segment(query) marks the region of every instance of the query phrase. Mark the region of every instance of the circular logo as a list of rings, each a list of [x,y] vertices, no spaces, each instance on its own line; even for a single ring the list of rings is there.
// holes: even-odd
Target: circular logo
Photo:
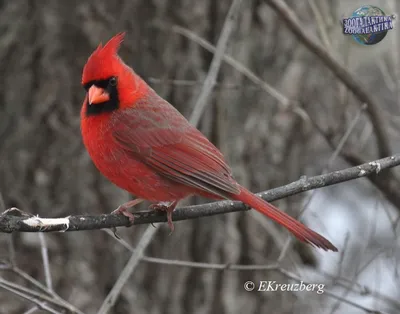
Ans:
[[[368,26],[372,30],[371,26],[378,24],[380,20],[376,17],[384,17],[386,16],[383,10],[375,6],[369,5],[364,5],[353,12],[350,18],[361,18],[357,24],[361,24],[358,29],[366,29],[365,33],[357,34],[353,34],[352,36],[357,43],[364,45],[373,45],[378,43],[384,39],[387,34],[388,30],[384,30],[376,32],[372,32],[368,33]],[[375,20],[363,18],[368,17],[374,18]]]
[[[255,283],[251,281],[246,281],[244,284],[244,289],[247,291],[253,291],[255,287]]]

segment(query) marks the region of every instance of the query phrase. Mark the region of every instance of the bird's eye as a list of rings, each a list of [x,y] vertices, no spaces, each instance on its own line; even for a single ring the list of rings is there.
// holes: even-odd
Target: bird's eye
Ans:
[[[115,77],[111,77],[109,80],[109,84],[112,86],[116,86],[117,82],[117,78]]]

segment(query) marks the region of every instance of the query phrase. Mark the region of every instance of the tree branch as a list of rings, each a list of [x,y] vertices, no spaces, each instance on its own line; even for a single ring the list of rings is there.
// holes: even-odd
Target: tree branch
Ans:
[[[145,250],[150,243],[154,234],[153,229],[147,228],[140,241],[135,249],[132,254],[129,260],[120,274],[118,279],[109,293],[103,302],[97,314],[107,314],[109,310],[112,306],[116,302],[121,291],[124,286],[129,279],[131,275],[143,256]]]
[[[316,129],[327,141],[334,151],[336,146],[331,139],[303,108],[303,106],[298,105],[297,102],[289,99],[284,95],[273,87],[264,81],[241,63],[225,53],[224,57],[224,61],[248,78],[252,82],[278,101],[285,109],[292,104],[293,111],[306,121],[310,121]],[[394,174],[387,171],[385,176],[377,176],[369,177],[370,181],[382,192],[393,205],[400,209],[400,195],[397,191],[398,181]],[[208,51],[215,52],[215,47],[205,40],[189,30],[175,25],[172,30],[194,41]],[[354,154],[350,154],[342,150],[340,154],[352,167],[366,162],[364,159],[356,158]],[[165,82],[190,85],[199,84],[202,82],[190,81],[174,81],[168,80]],[[153,82],[161,82],[161,80],[156,80]]]
[[[400,210],[400,195],[398,192],[399,180],[394,171],[388,172],[384,175],[376,176],[370,176],[369,179],[372,184],[381,191],[388,201],[392,203],[396,207],[399,212]],[[350,150],[345,151],[341,151],[340,154],[343,159],[351,166],[355,166],[359,164],[365,163],[365,159],[357,153]],[[311,119],[311,121],[316,128],[327,143],[334,150],[336,146],[331,136],[328,135],[315,121]]]
[[[7,233],[16,231],[21,232],[40,232],[71,231],[90,230],[126,226],[130,226],[128,218],[122,215],[108,214],[100,215],[96,216],[92,215],[82,215],[70,216],[63,218],[41,218],[27,213],[15,208],[11,208],[0,214],[0,232]],[[358,166],[308,178],[303,177],[299,180],[289,184],[263,192],[259,194],[265,201],[272,201],[294,195],[299,193],[356,179],[367,176],[376,175],[382,170],[391,168],[400,165],[400,153],[392,156],[363,164]],[[241,202],[224,201],[205,204],[178,208],[174,211],[172,216],[174,221],[193,219],[221,214],[248,210],[249,208]],[[134,224],[144,224],[164,222],[167,221],[165,213],[153,211],[143,211],[134,213],[135,219]]]
[[[241,2],[241,0],[233,0],[232,2],[224,23],[219,39],[217,43],[216,50],[202,88],[200,93],[195,103],[193,111],[191,115],[190,122],[194,125],[198,124],[203,113],[207,105],[207,101],[216,83],[216,78],[220,69],[221,64],[223,59],[230,35],[233,29],[236,24],[236,20]]]
[[[386,130],[386,124],[381,114],[381,106],[366,89],[347,68],[337,61],[334,56],[308,34],[307,34],[295,13],[287,5],[283,0],[265,0],[268,5],[284,20],[288,27],[296,37],[328,67],[347,87],[361,102],[367,104],[367,111],[376,133],[377,143],[380,157],[391,155],[391,151],[389,143],[389,137]]]

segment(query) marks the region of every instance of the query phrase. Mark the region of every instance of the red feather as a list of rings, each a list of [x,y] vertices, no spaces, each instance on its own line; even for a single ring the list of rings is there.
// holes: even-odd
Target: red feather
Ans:
[[[188,123],[184,117],[173,107],[163,99],[158,99],[158,110],[153,110],[152,106],[138,104],[134,107],[120,111],[113,116],[113,123],[116,127],[113,133],[116,142],[134,158],[153,168],[160,174],[176,182],[187,185],[224,198],[228,198],[228,193],[240,194],[239,186],[231,176],[231,170],[224,160],[222,155],[198,130]]]
[[[86,97],[81,113],[81,123],[83,139],[89,153],[99,170],[108,178],[118,186],[141,198],[154,202],[161,201],[177,201],[191,194],[197,194],[217,199],[223,198],[242,201],[285,227],[301,240],[327,250],[338,250],[326,239],[241,186],[233,178],[231,170],[220,151],[199,131],[194,127],[171,105],[160,97],[116,55],[123,37],[123,33],[113,38],[104,47],[100,45],[92,55],[85,66],[82,81],[84,85],[91,81],[106,80],[110,77],[117,77],[118,106],[112,111],[105,111],[93,116],[85,115],[88,104]]]

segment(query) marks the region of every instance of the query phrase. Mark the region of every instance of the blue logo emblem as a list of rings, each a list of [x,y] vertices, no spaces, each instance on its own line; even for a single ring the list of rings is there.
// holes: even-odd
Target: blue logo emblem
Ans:
[[[350,18],[343,18],[343,33],[347,35],[351,35],[356,42],[363,45],[373,45],[378,43],[383,40],[389,30],[394,28],[395,15],[386,15],[383,10],[375,6],[369,5],[365,5],[354,11]]]

